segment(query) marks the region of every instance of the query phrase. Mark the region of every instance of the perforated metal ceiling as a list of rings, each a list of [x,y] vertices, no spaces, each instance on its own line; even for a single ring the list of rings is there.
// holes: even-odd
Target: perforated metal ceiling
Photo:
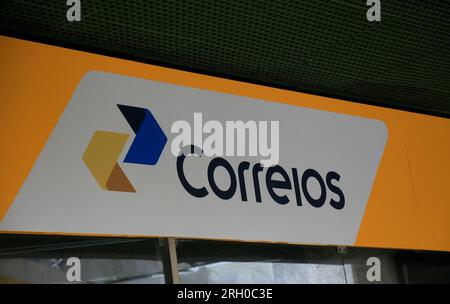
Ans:
[[[2,1],[0,12],[0,29],[6,34],[84,50],[93,51],[141,61],[156,63],[220,76],[323,95],[450,117],[450,1],[430,1],[416,0],[404,1],[382,0],[382,21],[369,23],[366,19],[366,0],[282,1],[267,0],[263,1],[143,1],[104,1],[82,0],[82,22],[66,22],[66,0],[35,1],[30,0]]]

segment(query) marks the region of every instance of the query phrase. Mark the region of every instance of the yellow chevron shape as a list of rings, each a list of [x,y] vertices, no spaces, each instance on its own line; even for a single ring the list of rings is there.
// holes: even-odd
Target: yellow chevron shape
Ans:
[[[129,135],[121,133],[104,131],[96,131],[93,135],[91,140],[86,149],[82,157],[84,162],[94,177],[101,188],[112,191],[136,192],[134,188],[118,164],[117,161],[128,139]]]

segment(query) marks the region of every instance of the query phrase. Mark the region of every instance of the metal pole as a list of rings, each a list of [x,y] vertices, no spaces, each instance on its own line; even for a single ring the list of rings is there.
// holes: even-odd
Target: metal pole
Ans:
[[[160,242],[163,248],[162,257],[164,271],[165,279],[166,284],[179,284],[180,280],[178,270],[178,265],[176,247],[176,238],[160,238]]]
[[[170,261],[173,284],[179,284],[180,280],[178,268],[178,264],[176,246],[176,239],[174,238],[168,238],[168,242]]]

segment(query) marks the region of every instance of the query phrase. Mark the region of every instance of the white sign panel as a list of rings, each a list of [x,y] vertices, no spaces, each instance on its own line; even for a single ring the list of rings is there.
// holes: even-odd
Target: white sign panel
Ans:
[[[82,79],[30,174],[0,226],[0,230],[146,236],[165,236],[301,243],[353,245],[356,238],[387,138],[387,129],[383,122],[364,118],[275,103],[226,94],[100,72],[90,72]],[[227,140],[227,122],[255,122],[259,133],[268,137],[265,147],[276,147],[278,151],[272,151],[272,166],[260,166],[269,156],[262,155],[264,146],[252,147],[255,143],[259,145],[265,138],[258,137],[259,142],[243,139]],[[172,150],[180,142],[182,126],[191,125],[191,138],[197,154],[207,154],[205,145],[208,137],[210,149],[237,151],[239,144],[246,143],[249,152],[254,147],[258,155],[249,153],[220,156],[175,155]],[[215,133],[213,146],[210,136]]]

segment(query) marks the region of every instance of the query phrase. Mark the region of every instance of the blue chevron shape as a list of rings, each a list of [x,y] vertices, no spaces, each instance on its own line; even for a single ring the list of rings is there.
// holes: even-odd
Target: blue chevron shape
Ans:
[[[129,163],[148,165],[155,165],[158,161],[167,142],[167,138],[163,131],[154,117],[152,113],[148,109],[118,104],[119,109],[136,135],[125,157],[124,162]]]

